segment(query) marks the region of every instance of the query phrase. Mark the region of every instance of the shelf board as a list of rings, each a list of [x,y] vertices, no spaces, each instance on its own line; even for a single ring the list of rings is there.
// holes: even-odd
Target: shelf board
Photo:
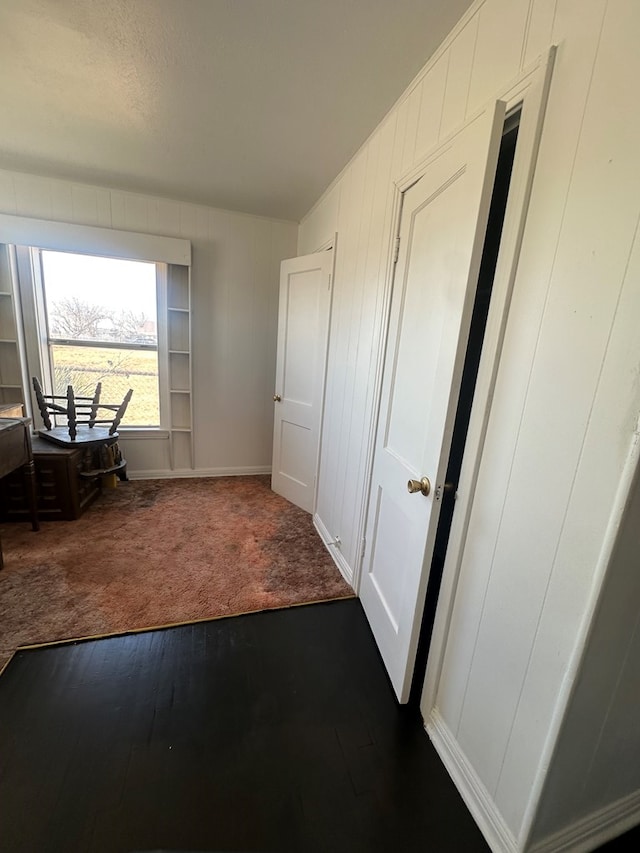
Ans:
[[[8,344],[17,345],[17,340],[13,338],[0,338],[0,344]]]
[[[0,292],[0,297],[12,297],[12,293],[11,292],[1,291]]]
[[[22,390],[22,385],[16,384],[10,384],[2,382],[0,382],[0,388],[7,389],[13,389],[11,390],[18,389]]]
[[[191,393],[190,390],[184,389],[170,389],[170,393],[173,394],[180,394],[187,395]]]
[[[191,428],[187,427],[171,427],[171,432],[188,433],[192,432]]]
[[[185,350],[169,349],[169,351],[168,351],[170,355],[185,355],[189,356],[190,355],[190,351],[189,350]]]
[[[167,310],[170,311],[184,313],[188,314],[190,310],[189,308],[176,307],[168,306]]]

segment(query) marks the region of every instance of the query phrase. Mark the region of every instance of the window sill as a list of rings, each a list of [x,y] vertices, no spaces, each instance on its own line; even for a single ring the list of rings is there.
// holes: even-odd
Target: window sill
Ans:
[[[148,427],[120,427],[118,430],[119,436],[121,440],[132,439],[160,439],[165,440],[169,438],[170,432],[168,429]]]

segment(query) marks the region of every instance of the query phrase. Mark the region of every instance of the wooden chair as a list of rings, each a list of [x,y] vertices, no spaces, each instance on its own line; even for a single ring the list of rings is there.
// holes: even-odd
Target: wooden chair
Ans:
[[[86,478],[115,474],[121,479],[126,480],[126,460],[122,458],[117,442],[119,436],[117,430],[134,391],[130,388],[120,404],[101,403],[101,382],[97,384],[93,397],[75,396],[73,387],[69,384],[66,395],[45,395],[37,377],[32,378],[36,400],[46,429],[37,431],[40,437],[66,447],[82,446],[86,451],[80,476]],[[113,412],[113,417],[97,417],[100,411]],[[58,419],[64,419],[64,425],[58,425]]]
[[[112,436],[116,433],[133,393],[132,389],[128,390],[121,404],[100,403],[102,384],[98,382],[93,397],[75,396],[73,387],[69,384],[66,396],[60,395],[45,395],[37,378],[33,377],[33,385],[37,402],[46,430],[58,434],[59,428],[56,419],[63,416],[66,420],[66,428],[71,441],[75,441],[78,436],[78,426],[87,425],[89,430],[93,430],[96,424],[109,424],[108,435]],[[110,418],[97,418],[100,409],[115,412],[114,416]],[[91,441],[96,440],[96,434],[89,434],[88,439]],[[66,401],[66,405],[62,405],[57,401]],[[52,425],[51,416],[55,419]]]

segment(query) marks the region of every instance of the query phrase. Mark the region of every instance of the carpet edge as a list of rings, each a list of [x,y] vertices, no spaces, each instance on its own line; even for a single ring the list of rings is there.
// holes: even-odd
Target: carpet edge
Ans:
[[[217,616],[200,618],[130,629],[122,631],[68,638],[40,643],[27,644],[18,646],[0,670],[0,678],[5,671],[7,667],[17,652],[53,647],[104,639],[129,636],[152,631],[164,630],[172,628],[224,620],[241,616],[284,610],[357,598],[355,593],[345,594],[324,599],[316,599],[302,602],[298,602],[253,610],[243,611]]]

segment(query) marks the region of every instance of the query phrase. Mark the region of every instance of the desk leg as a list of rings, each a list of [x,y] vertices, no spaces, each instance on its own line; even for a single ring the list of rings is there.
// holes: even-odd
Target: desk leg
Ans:
[[[32,458],[25,466],[25,473],[27,481],[27,486],[32,526],[32,530],[37,531],[40,529],[37,512],[37,501],[36,478],[34,462]]]

